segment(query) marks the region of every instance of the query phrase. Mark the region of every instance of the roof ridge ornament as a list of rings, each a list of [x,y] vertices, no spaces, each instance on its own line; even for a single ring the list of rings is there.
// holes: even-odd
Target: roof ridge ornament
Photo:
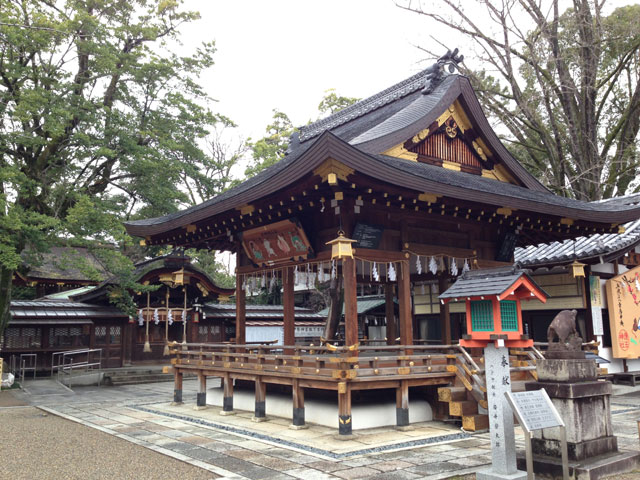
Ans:
[[[457,70],[459,70],[459,64],[464,60],[464,56],[458,53],[460,49],[456,48],[453,50],[448,50],[446,54],[442,56],[430,67],[425,70],[427,74],[424,87],[421,92],[423,94],[430,94],[438,84],[439,85],[446,75],[445,72],[446,67],[449,73],[453,73]]]

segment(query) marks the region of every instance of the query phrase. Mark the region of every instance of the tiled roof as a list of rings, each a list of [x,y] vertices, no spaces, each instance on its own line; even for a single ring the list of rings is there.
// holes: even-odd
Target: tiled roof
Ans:
[[[38,254],[38,264],[29,264],[27,277],[33,279],[47,279],[55,281],[64,281],[71,282],[76,281],[97,283],[109,275],[101,263],[91,251],[91,250],[85,247],[75,247],[53,246],[49,252]],[[88,275],[89,271],[94,271],[99,276],[96,278],[92,278]],[[27,260],[31,254],[27,251],[23,257]]]
[[[385,304],[385,296],[374,295],[376,296],[370,296],[358,297],[357,302],[357,314],[363,314],[378,307]],[[328,313],[328,308],[324,309],[317,313],[325,318]],[[344,305],[343,303],[342,314],[344,316]]]
[[[299,136],[301,143],[320,134],[325,131],[333,129],[393,102],[411,93],[421,90],[429,79],[431,71],[430,67],[372,96],[357,102],[325,118],[308,125],[304,126],[299,129]]]
[[[107,317],[121,317],[126,316],[116,308],[62,300],[50,300],[40,299],[38,300],[17,300],[11,302],[10,311],[13,319],[50,319],[57,320],[67,318],[84,318]]]
[[[469,271],[464,274],[450,287],[446,291],[439,295],[439,299],[445,299],[456,298],[463,299],[467,297],[500,295],[509,290],[521,276],[526,276],[535,284],[525,272],[516,267],[508,266],[489,269],[475,270]]]
[[[284,310],[282,305],[246,305],[246,311],[245,315],[246,319],[274,319],[276,320],[284,318]],[[209,318],[222,318],[235,319],[236,315],[236,308],[235,304],[205,304],[203,310]],[[296,307],[294,311],[296,322],[300,319],[323,321],[327,317],[320,312],[316,313],[309,309]]]
[[[532,245],[515,249],[514,260],[522,266],[530,267],[548,265],[570,262],[577,258],[583,262],[593,258],[618,256],[630,250],[640,243],[640,218],[622,225],[625,229],[624,233],[618,234],[596,234],[585,237],[579,237],[574,240],[569,240],[544,244]],[[634,206],[640,203],[640,194],[636,194],[593,203],[597,205],[605,205],[617,208]]]

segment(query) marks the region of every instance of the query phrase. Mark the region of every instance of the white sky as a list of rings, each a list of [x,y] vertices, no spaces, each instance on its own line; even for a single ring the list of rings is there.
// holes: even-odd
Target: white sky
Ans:
[[[421,16],[398,9],[391,0],[327,0],[320,1],[286,0],[254,0],[228,1],[187,0],[185,7],[200,11],[202,19],[183,33],[183,40],[187,48],[191,42],[216,40],[215,65],[203,80],[209,94],[220,102],[215,110],[228,116],[238,124],[243,135],[261,139],[275,108],[287,113],[296,127],[317,116],[317,107],[326,89],[333,88],[341,95],[362,98],[373,94],[417,72],[430,64],[422,62],[425,54],[412,45],[425,38],[425,20]]]
[[[239,126],[238,133],[243,137],[262,138],[276,108],[288,114],[296,127],[318,117],[317,107],[326,89],[335,88],[338,94],[352,97],[365,98],[425,68],[434,61],[414,45],[428,46],[437,52],[445,53],[445,49],[435,44],[432,36],[451,48],[457,47],[473,67],[474,57],[471,44],[428,18],[396,7],[393,0],[186,0],[184,7],[201,12],[202,19],[187,26],[182,37],[186,51],[205,41],[216,40],[215,66],[201,78],[207,92],[219,102],[214,110],[229,117]],[[474,21],[482,23],[485,7],[472,0],[459,0]],[[617,7],[638,2],[636,0],[608,0],[607,13]],[[438,0],[422,0],[423,8],[437,8]],[[567,8],[571,2],[563,0],[560,8]],[[415,6],[421,0],[413,0]]]

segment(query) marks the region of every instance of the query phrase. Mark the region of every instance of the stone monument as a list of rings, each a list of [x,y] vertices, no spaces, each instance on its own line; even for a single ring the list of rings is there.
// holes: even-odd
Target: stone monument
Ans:
[[[576,310],[564,310],[555,317],[548,329],[549,347],[544,358],[537,361],[538,381],[526,384],[526,390],[545,389],[566,425],[570,475],[576,478],[595,479],[605,475],[626,471],[637,465],[640,453],[618,452],[617,440],[613,433],[610,407],[611,383],[597,380],[597,366],[595,360],[587,359],[581,347],[582,341],[575,328]],[[561,449],[559,428],[549,428],[534,432],[532,440],[535,473],[538,478],[562,478]],[[521,455],[518,459],[518,465],[525,465],[525,458]]]

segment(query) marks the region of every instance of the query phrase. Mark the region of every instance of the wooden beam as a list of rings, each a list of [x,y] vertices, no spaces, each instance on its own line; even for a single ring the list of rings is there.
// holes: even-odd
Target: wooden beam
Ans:
[[[386,326],[387,345],[395,345],[397,336],[397,325],[395,315],[393,284],[385,284],[385,306]]]
[[[254,421],[261,421],[266,419],[266,384],[261,376],[257,376],[255,382],[255,402],[254,417]]]
[[[295,345],[295,328],[294,283],[294,267],[287,267],[283,269],[283,303],[284,325],[284,345],[289,346]],[[285,349],[285,354],[289,355],[293,354],[292,349]]]
[[[174,395],[173,404],[177,405],[178,404],[182,404],[182,394],[183,376],[182,372],[176,369],[174,372]]]
[[[405,427],[409,425],[409,394],[408,383],[406,380],[402,380],[400,386],[400,387],[396,389],[396,418],[398,427]]]
[[[351,392],[350,385],[345,382],[340,382],[338,385],[339,421],[339,435],[351,435],[352,433],[351,399]]]
[[[198,371],[198,389],[196,401],[196,408],[201,409],[206,408],[206,376],[203,371]]]
[[[446,345],[450,345],[452,340],[451,339],[450,311],[450,305],[448,301],[447,303],[440,305],[440,317],[441,327],[442,343]],[[448,288],[446,276],[438,276],[439,293],[443,292]]]
[[[305,418],[304,395],[304,389],[301,387],[299,379],[294,379],[292,387],[293,413],[293,417],[292,426],[295,428],[299,428],[305,426]]]
[[[477,250],[444,246],[415,243],[404,243],[404,249],[410,251],[415,254],[423,256],[444,255],[457,258],[469,258],[477,256]]]
[[[352,258],[344,258],[342,262],[344,282],[345,323],[345,345],[349,346],[357,344],[359,340],[358,337],[357,299],[357,290],[356,269],[355,260]]]
[[[237,274],[236,279],[236,344],[246,344],[246,297],[242,282],[242,276]]]
[[[410,267],[408,262],[401,262],[399,270],[398,287],[399,315],[400,336],[402,345],[413,345],[413,327],[411,301],[410,276]]]

